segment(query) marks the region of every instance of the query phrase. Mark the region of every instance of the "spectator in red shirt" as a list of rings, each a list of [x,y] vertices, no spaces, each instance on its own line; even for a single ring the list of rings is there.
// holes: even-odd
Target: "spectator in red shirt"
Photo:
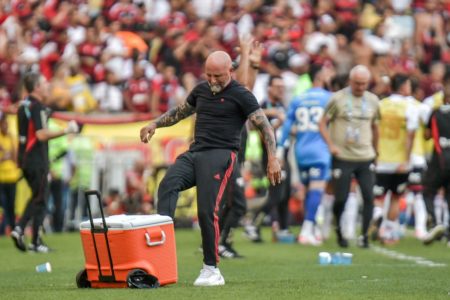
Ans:
[[[0,82],[4,83],[8,92],[11,96],[13,102],[17,102],[19,98],[17,84],[20,79],[20,66],[18,58],[19,50],[17,46],[17,43],[13,41],[9,41],[6,46],[6,50],[4,56],[0,57]]]
[[[435,62],[431,64],[430,69],[430,74],[427,75],[422,78],[420,86],[424,92],[424,96],[426,97],[430,96],[439,91],[443,89],[443,80],[445,75],[446,69],[446,65],[440,62]]]
[[[78,48],[78,53],[80,57],[81,67],[82,70],[88,77],[89,82],[95,82],[95,69],[99,62],[100,56],[103,49],[103,45],[101,41],[98,37],[98,33],[96,27],[88,27],[86,34],[86,40]]]
[[[170,65],[165,65],[164,63],[160,63],[162,72],[154,77],[152,81],[152,97],[151,101],[152,109],[152,113],[156,116],[166,112],[169,108],[169,105],[176,102],[176,98],[178,90],[180,87],[177,77],[175,75],[175,68]]]
[[[125,105],[127,110],[133,112],[140,112],[145,113],[150,112],[151,106],[151,83],[149,79],[145,76],[146,61],[139,61],[134,63],[133,70],[133,76],[127,82],[124,91],[124,97]]]
[[[10,95],[3,82],[0,82],[0,115],[3,110],[3,112],[8,111],[11,109],[11,105],[12,103]]]
[[[130,214],[149,213],[152,207],[151,204],[151,198],[147,190],[147,183],[145,175],[146,165],[145,161],[139,159],[134,162],[133,169],[128,171],[126,174],[126,195],[125,202],[126,212]]]

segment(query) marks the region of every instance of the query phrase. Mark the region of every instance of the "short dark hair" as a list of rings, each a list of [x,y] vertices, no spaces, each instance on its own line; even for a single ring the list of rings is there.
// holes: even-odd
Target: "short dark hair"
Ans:
[[[283,80],[281,79],[283,79],[281,76],[277,75],[271,75],[269,78],[268,82],[268,86],[271,86],[274,80],[279,79]]]
[[[41,75],[39,73],[33,72],[28,72],[24,75],[23,80],[23,84],[27,92],[29,93],[33,92],[36,87],[39,83]]]
[[[402,85],[406,82],[410,80],[409,76],[405,74],[398,73],[393,76],[391,80],[391,89],[394,91],[398,91]]]
[[[309,76],[311,81],[313,82],[318,74],[322,71],[323,66],[319,64],[312,64],[310,67],[309,72]]]

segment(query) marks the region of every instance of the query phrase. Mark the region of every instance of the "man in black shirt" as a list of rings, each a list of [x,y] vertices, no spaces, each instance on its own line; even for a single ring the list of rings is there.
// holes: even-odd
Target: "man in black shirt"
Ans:
[[[197,286],[209,286],[224,285],[225,282],[217,266],[219,259],[218,251],[219,233],[219,227],[217,214],[220,202],[236,162],[236,154],[239,149],[241,131],[247,118],[261,131],[268,154],[267,174],[271,183],[275,185],[281,181],[281,172],[279,163],[276,157],[276,145],[272,128],[256,99],[251,92],[234,80],[231,75],[232,67],[232,62],[228,54],[222,51],[216,51],[209,55],[205,64],[205,70],[207,81],[197,85],[189,95],[186,102],[170,110],[140,130],[140,137],[142,142],[147,143],[155,132],[156,128],[170,126],[191,115],[197,113],[194,138],[189,150],[178,157],[176,161],[168,170],[158,189],[158,201],[157,210],[159,214],[174,216],[178,193],[196,185],[197,189],[198,218],[201,229],[204,264],[199,276],[193,284]]]
[[[432,157],[424,177],[424,199],[433,227],[423,240],[424,244],[430,244],[435,240],[441,238],[449,224],[442,224],[436,225],[436,217],[434,213],[433,201],[439,189],[443,188],[445,192],[444,196],[450,208],[450,75],[446,75],[444,82],[444,88],[443,105],[432,112],[425,134],[427,138],[433,138],[434,146]]]
[[[46,201],[48,194],[48,180],[47,178],[49,169],[48,148],[48,140],[70,133],[74,133],[78,132],[78,128],[77,123],[73,121],[69,122],[68,126],[65,130],[51,131],[46,126],[48,116],[48,112],[44,102],[48,94],[48,84],[44,77],[37,73],[26,73],[23,79],[24,86],[29,95],[21,104],[17,114],[18,122],[19,144],[18,162],[24,176],[31,190],[32,195],[18,224],[10,234],[17,248],[22,251],[26,251],[24,231],[29,221],[32,221],[32,243],[29,249],[36,252],[45,253],[49,252],[49,248],[42,242],[42,238],[39,235],[39,230],[42,225],[46,212]]]

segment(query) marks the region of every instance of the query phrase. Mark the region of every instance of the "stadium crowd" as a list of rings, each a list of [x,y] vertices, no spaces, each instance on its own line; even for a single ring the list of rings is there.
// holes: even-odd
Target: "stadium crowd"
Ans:
[[[101,111],[110,112],[149,112],[156,116],[179,103],[202,76],[202,62],[212,49],[226,50],[235,59],[240,35],[251,34],[264,45],[265,50],[260,72],[275,75],[284,74],[288,83],[288,99],[295,93],[296,77],[305,72],[309,64],[333,65],[338,75],[348,74],[352,65],[361,64],[368,66],[373,74],[371,90],[378,95],[388,94],[387,78],[398,72],[413,76],[420,84],[416,98],[422,99],[440,89],[446,66],[450,61],[449,38],[446,34],[449,23],[450,4],[445,1],[261,1],[192,1],[182,0],[134,1],[130,0],[112,1],[50,1],[16,0],[0,2],[0,103],[4,110],[20,101],[20,76],[27,70],[40,70],[51,83],[53,93],[49,103],[54,109],[81,112]]]
[[[148,113],[155,117],[182,102],[197,83],[203,79],[203,63],[212,50],[225,50],[238,65],[239,61],[239,41],[241,36],[251,35],[264,46],[260,64],[254,67],[259,69],[253,91],[258,100],[262,103],[270,97],[271,77],[281,78],[285,89],[281,102],[287,108],[292,100],[312,87],[311,66],[320,67],[332,74],[329,84],[336,84],[329,90],[336,91],[346,86],[349,72],[356,65],[366,66],[371,74],[368,90],[381,99],[404,92],[397,90],[407,80],[413,87],[408,95],[420,101],[427,99],[431,108],[439,107],[432,101],[442,96],[445,75],[450,72],[450,2],[442,0],[412,1],[294,0],[253,1],[239,0],[146,0],[94,1],[80,0],[66,1],[0,0],[0,109],[5,112],[14,113],[23,97],[21,81],[23,74],[30,70],[40,71],[50,83],[50,97],[47,103],[53,110],[83,113],[118,113],[123,112]],[[400,231],[393,222],[400,217],[394,212],[395,218],[382,224],[381,217],[383,213],[375,208],[382,241],[389,243],[398,241]],[[416,227],[416,236],[421,239],[427,238],[424,216],[420,228]],[[419,127],[419,117],[408,123],[408,130],[415,132]],[[304,239],[306,244],[319,245],[321,237]],[[396,85],[391,84],[400,73],[407,78]],[[115,200],[111,198],[111,209],[118,209]],[[443,234],[443,228],[438,228],[433,237]],[[418,211],[425,211],[424,205],[416,204]],[[318,208],[320,214],[326,209],[324,204]],[[353,239],[352,233],[346,233],[345,238]],[[251,239],[260,238],[256,232]],[[353,203],[353,210],[359,206]]]

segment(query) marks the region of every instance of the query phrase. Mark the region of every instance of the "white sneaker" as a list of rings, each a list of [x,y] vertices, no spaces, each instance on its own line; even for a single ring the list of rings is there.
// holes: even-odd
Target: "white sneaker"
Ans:
[[[303,245],[319,246],[322,245],[322,242],[317,240],[313,235],[299,235],[298,240],[299,243]]]
[[[200,274],[198,278],[194,281],[194,286],[217,286],[224,285],[225,281],[223,277],[220,272],[219,268],[213,266],[209,266],[204,264],[202,269],[200,270]]]

